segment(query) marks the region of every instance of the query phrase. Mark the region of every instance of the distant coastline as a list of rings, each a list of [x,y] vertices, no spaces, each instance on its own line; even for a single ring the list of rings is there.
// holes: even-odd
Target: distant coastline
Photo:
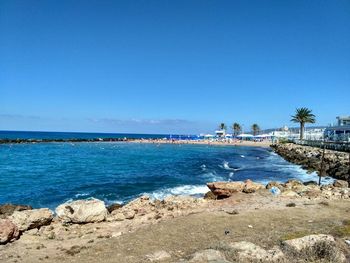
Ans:
[[[115,133],[91,133],[69,132],[52,132],[18,131],[0,131],[0,144],[13,144],[36,143],[60,143],[99,142],[121,142],[144,143],[167,144],[193,144],[216,145],[245,146],[270,147],[271,141],[262,141],[258,142],[254,141],[234,140],[227,141],[227,140],[216,141],[214,140],[200,139],[195,135],[161,134],[137,134]]]

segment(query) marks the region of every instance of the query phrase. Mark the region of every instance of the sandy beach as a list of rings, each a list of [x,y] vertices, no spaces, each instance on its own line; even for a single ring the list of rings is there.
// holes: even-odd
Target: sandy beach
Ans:
[[[244,146],[263,147],[268,147],[273,143],[270,141],[248,141],[244,140],[224,141],[220,141],[200,140],[172,140],[174,141],[168,140],[148,140],[144,139],[146,140],[130,140],[130,142],[135,143],[142,143],[163,144],[183,144],[204,145],[212,145],[233,146]]]

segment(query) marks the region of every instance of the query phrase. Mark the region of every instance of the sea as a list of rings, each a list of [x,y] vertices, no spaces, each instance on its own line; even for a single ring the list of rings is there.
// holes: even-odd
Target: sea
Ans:
[[[305,171],[300,166],[289,163],[268,148],[237,146],[225,146],[178,144],[170,144],[119,142],[83,142],[79,143],[63,142],[44,143],[0,144],[0,203],[11,203],[31,205],[36,208],[47,207],[53,209],[58,205],[67,201],[94,197],[105,201],[107,205],[114,203],[124,203],[145,194],[156,199],[162,199],[170,195],[180,195],[203,196],[208,190],[206,183],[216,181],[237,181],[249,179],[263,183],[271,181],[278,181],[283,182],[289,179],[296,179],[304,181],[317,180],[317,174]],[[87,138],[97,138],[112,137],[111,134],[19,132],[7,132],[0,132],[0,138],[79,138],[83,135]],[[165,135],[147,135],[137,134],[134,138],[163,138]],[[124,137],[129,137],[125,134],[115,134]],[[332,179],[324,178],[324,182]]]

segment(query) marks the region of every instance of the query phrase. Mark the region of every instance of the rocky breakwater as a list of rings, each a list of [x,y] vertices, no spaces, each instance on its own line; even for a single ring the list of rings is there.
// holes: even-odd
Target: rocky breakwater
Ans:
[[[289,143],[287,144],[276,144],[271,146],[275,152],[281,156],[288,161],[302,166],[305,169],[312,171],[321,171],[321,164],[323,149],[307,146],[303,146]],[[323,168],[324,174],[332,177],[350,182],[350,166],[349,153],[330,150],[325,150],[324,161]]]
[[[233,196],[237,193],[244,193],[248,194],[258,192],[263,193],[269,191],[272,195],[280,197],[293,198],[322,199],[328,199],[332,200],[341,199],[350,199],[350,193],[349,182],[342,180],[337,180],[332,184],[323,185],[319,186],[316,182],[312,181],[306,182],[301,182],[297,180],[289,180],[284,183],[281,183],[273,181],[269,182],[266,186],[262,184],[256,183],[248,179],[243,182],[239,181],[233,182],[213,182],[206,184],[210,190],[205,196],[206,199],[224,199]]]

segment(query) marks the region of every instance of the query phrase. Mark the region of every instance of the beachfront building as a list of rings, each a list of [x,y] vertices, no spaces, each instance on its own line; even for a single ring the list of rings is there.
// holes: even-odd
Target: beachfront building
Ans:
[[[307,140],[323,140],[324,136],[324,134],[325,128],[309,128],[311,129],[306,129],[304,135],[304,139]]]
[[[225,137],[226,133],[226,130],[222,129],[218,130],[215,131],[216,136],[220,138]]]
[[[338,116],[337,118],[338,122],[338,126],[350,126],[350,116]]]
[[[324,135],[327,140],[334,141],[341,141],[350,142],[350,116],[341,116],[337,117],[337,126],[331,126],[326,128],[324,132]]]

